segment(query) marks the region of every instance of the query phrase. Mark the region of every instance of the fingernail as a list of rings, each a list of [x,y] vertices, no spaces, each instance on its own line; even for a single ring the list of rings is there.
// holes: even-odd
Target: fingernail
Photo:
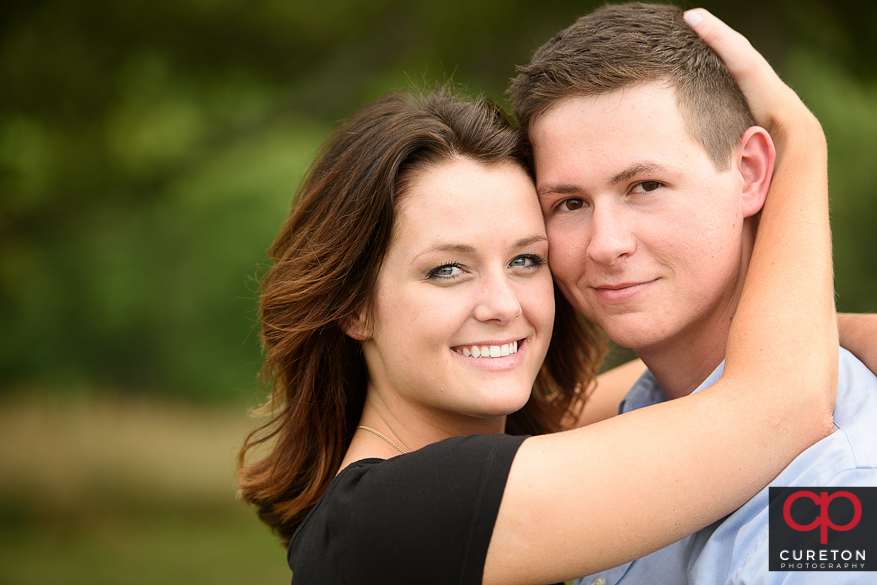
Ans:
[[[703,20],[701,16],[692,10],[684,12],[684,19],[692,28],[696,28]]]

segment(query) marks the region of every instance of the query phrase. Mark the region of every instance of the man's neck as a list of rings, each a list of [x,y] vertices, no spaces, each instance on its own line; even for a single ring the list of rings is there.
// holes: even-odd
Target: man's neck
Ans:
[[[637,352],[660,385],[668,399],[674,399],[691,394],[719,365],[724,359],[727,337],[727,326],[723,332],[717,331],[711,336],[692,336],[677,343],[669,342],[669,347],[641,350]]]

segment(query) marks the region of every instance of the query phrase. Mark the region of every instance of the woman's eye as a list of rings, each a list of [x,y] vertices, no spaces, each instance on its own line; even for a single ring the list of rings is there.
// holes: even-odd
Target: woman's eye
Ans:
[[[632,192],[643,193],[653,192],[661,187],[663,185],[657,181],[644,181],[633,186]]]
[[[529,268],[539,266],[545,263],[545,260],[540,256],[532,254],[527,254],[516,257],[509,264],[510,267],[522,267]]]
[[[452,278],[458,275],[462,272],[460,265],[456,264],[444,264],[446,265],[439,266],[429,271],[428,276],[431,279],[447,279]]]

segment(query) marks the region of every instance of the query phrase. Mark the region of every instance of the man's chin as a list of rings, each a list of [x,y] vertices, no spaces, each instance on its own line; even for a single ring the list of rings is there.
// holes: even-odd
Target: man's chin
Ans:
[[[651,324],[642,319],[627,318],[622,320],[614,319],[604,320],[599,325],[613,343],[619,346],[637,351],[661,342],[662,338],[661,334],[653,330]]]

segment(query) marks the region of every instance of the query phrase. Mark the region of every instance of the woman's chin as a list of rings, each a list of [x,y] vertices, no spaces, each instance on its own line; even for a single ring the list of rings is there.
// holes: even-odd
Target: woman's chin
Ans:
[[[485,405],[481,415],[482,418],[492,418],[505,417],[522,409],[526,404],[530,395],[529,387],[525,392],[521,392],[504,396],[500,399]]]

